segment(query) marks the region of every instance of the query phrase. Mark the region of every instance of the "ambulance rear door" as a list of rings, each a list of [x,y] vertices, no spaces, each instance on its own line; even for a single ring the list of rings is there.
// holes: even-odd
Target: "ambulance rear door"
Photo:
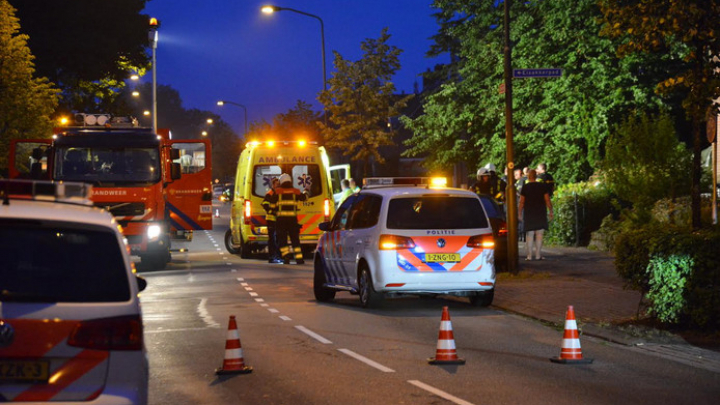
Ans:
[[[52,143],[52,139],[28,139],[24,140],[11,140],[9,159],[9,178],[32,179],[50,179],[52,173],[50,152]]]
[[[341,181],[344,179],[350,179],[350,164],[343,164],[339,165],[329,166],[329,173],[331,181],[332,191],[335,204],[337,208],[337,206],[342,194]]]
[[[179,150],[179,158],[173,159],[173,163],[180,163],[181,177],[169,183],[166,188],[166,207],[169,213],[169,218],[172,232],[198,230],[212,230],[212,191],[211,150],[209,140],[177,140],[168,142],[172,149]]]

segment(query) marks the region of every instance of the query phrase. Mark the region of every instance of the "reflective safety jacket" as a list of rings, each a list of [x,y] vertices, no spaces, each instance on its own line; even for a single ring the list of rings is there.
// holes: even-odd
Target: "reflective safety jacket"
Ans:
[[[277,201],[277,194],[274,189],[270,189],[266,194],[261,204],[266,212],[266,216],[265,217],[266,221],[276,221],[277,209],[278,208]]]
[[[278,219],[285,218],[297,218],[298,208],[298,204],[308,199],[307,192],[303,192],[289,185],[286,187],[282,185],[275,190],[277,197],[277,215]]]

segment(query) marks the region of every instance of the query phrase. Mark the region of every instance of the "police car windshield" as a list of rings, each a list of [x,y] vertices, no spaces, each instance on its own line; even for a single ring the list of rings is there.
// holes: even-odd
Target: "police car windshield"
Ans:
[[[387,220],[387,228],[392,229],[474,229],[488,227],[488,223],[480,202],[477,198],[467,197],[433,196],[420,196],[416,197],[407,197],[395,198],[389,201]]]
[[[57,149],[54,179],[61,180],[79,181],[95,183],[154,183],[160,180],[160,167],[158,150],[154,148],[144,148],[140,147],[128,148],[82,147],[62,147]]]
[[[270,187],[273,178],[279,178],[282,173],[286,173],[290,175],[293,181],[293,187],[301,190],[308,190],[310,198],[322,194],[322,186],[319,166],[314,164],[307,165],[303,164],[296,165],[290,164],[283,164],[281,165],[258,165],[254,167],[253,184],[252,186],[253,194],[259,197],[264,197]]]
[[[0,302],[16,301],[25,302],[122,302],[130,299],[129,284],[120,245],[115,235],[108,230],[82,229],[55,223],[40,223],[36,220],[32,223],[10,220],[0,220],[0,292]]]

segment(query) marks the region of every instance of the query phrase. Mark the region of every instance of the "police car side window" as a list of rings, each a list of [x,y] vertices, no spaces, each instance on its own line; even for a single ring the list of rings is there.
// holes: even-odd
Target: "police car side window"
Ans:
[[[357,195],[352,195],[346,199],[340,207],[335,214],[332,221],[331,228],[333,231],[346,229],[347,222],[349,214],[350,208],[355,202],[357,199]]]
[[[377,224],[382,199],[378,196],[368,195],[360,195],[357,202],[351,209],[348,229],[360,229],[372,227]]]

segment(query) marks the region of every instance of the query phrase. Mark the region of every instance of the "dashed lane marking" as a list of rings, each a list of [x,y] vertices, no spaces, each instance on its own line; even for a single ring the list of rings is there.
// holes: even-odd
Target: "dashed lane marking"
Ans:
[[[291,321],[292,319],[290,317],[286,316],[282,315],[284,316],[279,316],[279,318],[285,321]]]
[[[395,372],[395,370],[389,368],[383,365],[363,356],[352,351],[348,349],[339,349],[337,350],[364,363],[383,372],[389,373],[391,372]]]
[[[473,405],[472,403],[459,398],[445,392],[422,382],[417,380],[408,380],[408,384],[409,383],[417,387],[427,391],[435,395],[459,405]]]
[[[268,308],[268,311],[272,313],[279,313],[280,311],[274,308]]]
[[[332,341],[331,341],[316,333],[310,330],[303,326],[299,325],[295,325],[295,328],[324,344],[332,344]]]

